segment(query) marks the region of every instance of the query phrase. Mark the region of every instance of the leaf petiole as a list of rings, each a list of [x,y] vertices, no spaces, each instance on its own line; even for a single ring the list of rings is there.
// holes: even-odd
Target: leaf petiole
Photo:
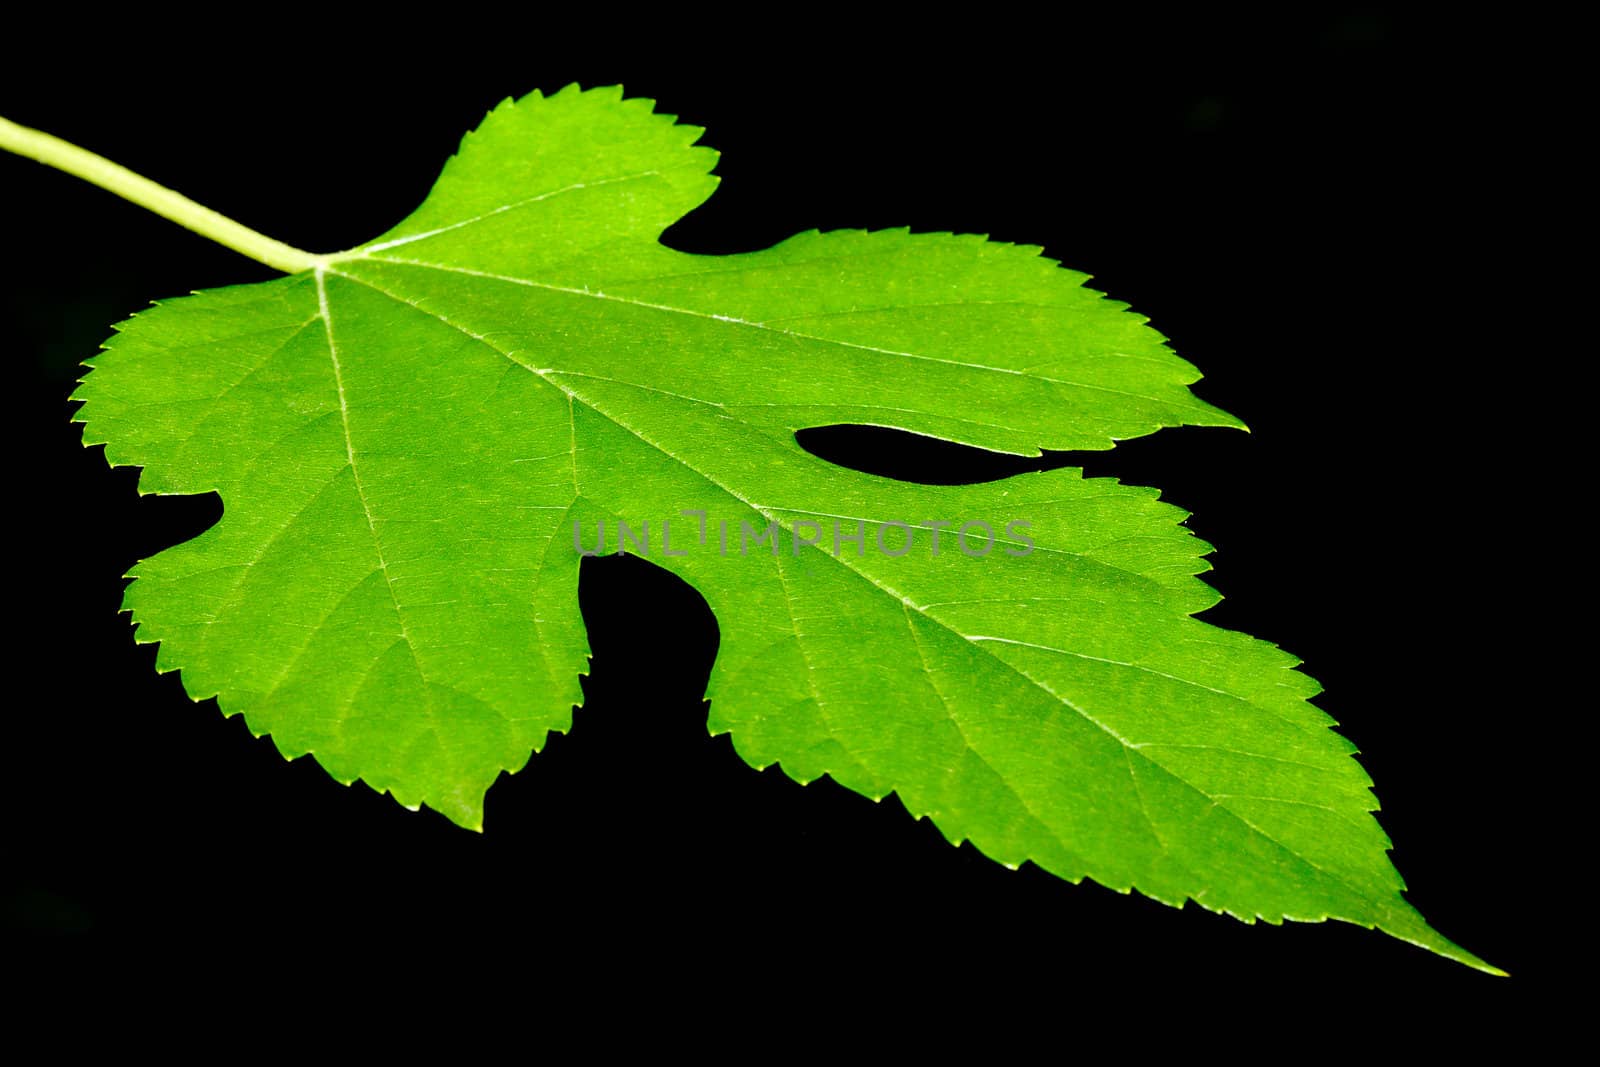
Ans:
[[[44,132],[20,125],[0,116],[0,148],[77,176],[268,266],[290,274],[317,267],[327,259],[267,237],[99,155]]]

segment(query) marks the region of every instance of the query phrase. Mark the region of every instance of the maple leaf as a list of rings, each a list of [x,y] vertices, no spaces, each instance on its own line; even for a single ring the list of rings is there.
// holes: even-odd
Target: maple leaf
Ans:
[[[798,429],[839,423],[874,424],[1005,453],[1100,448],[1171,425],[1240,426],[1188,390],[1199,374],[1139,318],[1032,248],[909,230],[807,232],[762,252],[708,258],[667,249],[658,235],[712,193],[715,153],[647,101],[574,88],[501,105],[465,140],[422,207],[393,230],[349,252],[315,257],[244,232],[224,235],[290,276],[168,301],[122,324],[75,394],[87,444],[104,444],[111,464],[140,466],[143,493],[219,493],[227,510],[217,526],[136,566],[124,605],[195,700],[213,698],[292,759],[310,752],[331,773],[480,829],[484,791],[570,724],[589,650],[576,594],[583,554],[629,548],[684,578],[707,599],[723,635],[708,688],[711,732],[729,734],[743,759],[808,782],[825,775],[876,800],[895,792],[911,812],[1001,862],[1270,922],[1335,918],[1374,928],[1474,966],[1493,969],[1436,933],[1403,898],[1367,778],[1329,717],[1308,702],[1319,688],[1277,647],[1191,618],[1220,599],[1199,577],[1208,548],[1154,492],[1062,469],[976,486],[915,486],[827,465],[796,444]]]

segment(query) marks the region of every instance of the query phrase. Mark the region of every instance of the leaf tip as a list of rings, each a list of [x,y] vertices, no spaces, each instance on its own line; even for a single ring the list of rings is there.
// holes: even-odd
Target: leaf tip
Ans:
[[[1416,910],[1407,909],[1406,913],[1388,922],[1381,922],[1374,924],[1376,928],[1393,937],[1480,972],[1496,977],[1510,977],[1509,973],[1465,949],[1432,928]]]

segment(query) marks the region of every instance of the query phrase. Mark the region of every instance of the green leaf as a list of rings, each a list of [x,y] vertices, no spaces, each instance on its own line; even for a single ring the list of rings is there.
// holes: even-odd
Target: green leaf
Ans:
[[[807,783],[825,774],[873,799],[896,793],[911,812],[1000,861],[1270,922],[1335,918],[1375,928],[1471,965],[1493,970],[1433,931],[1403,899],[1367,777],[1327,716],[1308,702],[1319,688],[1277,647],[1191,618],[1220,599],[1199,578],[1208,548],[1154,492],[1063,469],[977,486],[929,487],[873,477],[823,463],[796,444],[796,429],[842,423],[881,425],[1005,453],[1104,448],[1169,425],[1241,426],[1188,391],[1199,374],[1139,318],[1032,248],[908,231],[804,233],[759,253],[705,258],[664,248],[658,235],[713,192],[716,154],[646,101],[574,88],[499,106],[450,161],[425,204],[390,232],[351,252],[318,258],[277,246],[290,277],[171,300],[124,323],[76,394],[88,444],[104,443],[111,464],[141,466],[145,493],[220,493],[226,514],[209,532],[137,565],[125,605],[195,700],[212,697],[291,758],[311,752],[329,772],[480,828],[484,791],[570,724],[589,650],[576,596],[581,552],[626,523],[641,553],[698,588],[717,617],[722,640],[709,685],[711,732],[729,732],[742,758]]]

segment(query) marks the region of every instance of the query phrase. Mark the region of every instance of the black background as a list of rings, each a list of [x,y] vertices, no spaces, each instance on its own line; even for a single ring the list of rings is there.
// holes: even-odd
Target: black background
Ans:
[[[1036,244],[1145,314],[1206,374],[1199,395],[1242,417],[1254,431],[1173,430],[1071,463],[1162,490],[1217,549],[1211,580],[1228,598],[1205,618],[1283,644],[1327,687],[1318,701],[1362,748],[1412,901],[1447,935],[1517,975],[1503,983],[1343,923],[1265,927],[1000,867],[908,817],[901,806],[752,770],[704,728],[703,686],[715,651],[714,621],[692,590],[636,559],[585,562],[582,597],[596,655],[576,727],[491,791],[482,836],[331,780],[310,758],[290,763],[210,704],[193,705],[117,612],[125,569],[216,519],[215,501],[138,499],[133,470],[111,471],[68,421],[75,368],[120,320],[155,299],[274,273],[62,174],[0,158],[11,548],[5,610],[14,626],[4,788],[7,938],[61,957],[124,961],[201,952],[246,968],[259,961],[370,960],[387,949],[445,975],[487,957],[539,972],[581,961],[632,976],[707,968],[694,993],[855,978],[956,999],[995,989],[1314,992],[1330,1005],[1504,1004],[1538,986],[1563,917],[1540,903],[1541,740],[1526,726],[1544,698],[1527,622],[1505,599],[1552,564],[1511,547],[1552,505],[1517,485],[1522,395],[1525,325],[1501,286],[1519,267],[1503,205],[1535,100],[1502,92],[1505,71],[1527,59],[1487,28],[1346,12],[1274,18],[923,22],[915,32],[800,16],[777,28],[633,26],[621,15],[520,30],[469,20],[379,35],[219,33],[216,49],[133,39],[20,59],[0,79],[0,113],[84,144],[289,244],[325,251],[368,240],[417,204],[460,135],[505,95],[618,82],[699,126],[722,155],[723,188],[666,239],[705,254],[757,249],[801,229],[906,225]],[[933,481],[995,476],[1027,466],[863,434],[818,433],[807,444],[841,463]]]

